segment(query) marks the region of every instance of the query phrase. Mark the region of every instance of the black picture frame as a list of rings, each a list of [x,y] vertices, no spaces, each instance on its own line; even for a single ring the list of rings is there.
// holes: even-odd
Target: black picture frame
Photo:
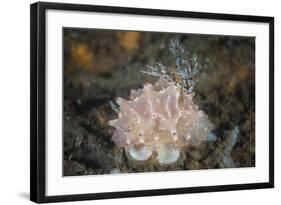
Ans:
[[[30,63],[31,67],[30,72],[30,120],[30,199],[35,202],[39,203],[84,200],[91,200],[115,198],[132,197],[163,195],[221,191],[269,188],[274,188],[274,18],[262,16],[236,15],[223,14],[165,10],[161,10],[138,8],[113,7],[105,6],[75,4],[55,3],[39,2],[31,5],[30,10]],[[46,82],[45,78],[46,70],[45,64],[46,60],[45,58],[46,18],[46,9],[76,11],[130,14],[173,17],[204,19],[226,20],[254,22],[261,22],[269,24],[269,84],[269,177],[269,182],[232,185],[210,186],[186,188],[178,188],[151,190],[101,193],[78,194],[70,195],[46,196],[46,178],[46,169],[45,161],[46,155],[45,151],[46,139],[46,128],[45,124],[46,108]]]

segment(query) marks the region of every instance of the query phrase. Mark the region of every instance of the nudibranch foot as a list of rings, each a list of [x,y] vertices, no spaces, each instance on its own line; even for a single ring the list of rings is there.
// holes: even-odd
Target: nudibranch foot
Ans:
[[[131,146],[128,150],[129,153],[132,158],[139,161],[148,160],[152,154],[151,150],[148,147],[144,146],[140,148],[132,147]]]
[[[158,152],[158,157],[157,157],[160,164],[169,164],[173,163],[177,161],[180,155],[180,150],[172,145],[170,144],[161,144],[159,149]]]

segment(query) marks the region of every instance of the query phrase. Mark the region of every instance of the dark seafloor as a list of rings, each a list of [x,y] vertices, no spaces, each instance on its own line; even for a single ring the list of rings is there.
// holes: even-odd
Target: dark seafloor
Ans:
[[[255,166],[255,37],[240,37],[187,34],[179,34],[144,32],[132,32],[97,30],[77,29],[64,28],[64,102],[63,106],[64,110],[64,133],[63,137],[64,153],[64,176],[100,174],[184,170],[207,169],[235,167],[246,167]],[[111,140],[114,129],[107,124],[108,120],[118,117],[109,104],[110,100],[115,101],[116,97],[128,98],[131,89],[141,88],[146,81],[152,83],[157,81],[156,77],[146,75],[140,72],[146,65],[160,62],[171,67],[175,67],[175,60],[168,50],[169,39],[177,38],[190,55],[197,55],[200,72],[195,90],[195,102],[201,110],[204,110],[215,127],[213,133],[218,137],[215,141],[203,143],[199,148],[188,149],[181,153],[181,157],[176,163],[169,165],[160,165],[154,158],[147,161],[136,161],[130,158],[124,149],[117,147]],[[230,149],[232,131],[237,125],[240,131],[234,147]],[[226,149],[233,163],[229,164],[225,161]]]

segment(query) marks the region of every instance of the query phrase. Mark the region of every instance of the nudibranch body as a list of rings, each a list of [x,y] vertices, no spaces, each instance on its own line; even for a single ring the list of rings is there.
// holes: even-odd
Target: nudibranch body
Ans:
[[[130,154],[133,159],[138,160],[147,160],[155,153],[160,164],[169,164],[175,162],[179,158],[181,149],[191,146],[198,146],[202,141],[207,140],[208,133],[213,129],[213,125],[208,119],[207,115],[202,111],[198,109],[198,106],[193,103],[193,99],[194,93],[185,93],[180,90],[175,83],[160,78],[155,85],[149,84],[145,84],[143,89],[131,90],[130,99],[116,98],[120,108],[117,119],[109,121],[109,125],[115,127],[116,129],[112,137],[117,146],[125,148]]]

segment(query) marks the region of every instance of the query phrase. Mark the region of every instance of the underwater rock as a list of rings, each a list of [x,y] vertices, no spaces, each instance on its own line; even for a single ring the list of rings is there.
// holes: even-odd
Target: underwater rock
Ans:
[[[198,109],[198,106],[193,103],[194,92],[189,94],[181,91],[175,84],[164,79],[160,78],[158,82],[154,85],[150,84],[145,84],[143,89],[131,90],[130,100],[126,100],[122,98],[116,98],[119,105],[118,119],[109,121],[109,125],[116,128],[112,138],[116,145],[125,148],[135,160],[146,160],[154,153],[158,154],[158,161],[162,164],[169,164],[175,162],[179,158],[181,149],[191,146],[199,146],[201,142],[207,140],[208,134],[214,127],[204,112]]]
[[[231,154],[233,148],[237,142],[240,131],[239,127],[238,126],[234,126],[236,127],[232,130],[231,135],[229,135],[226,141],[226,143],[224,153],[222,160],[224,167],[236,167],[234,162],[233,161]]]

